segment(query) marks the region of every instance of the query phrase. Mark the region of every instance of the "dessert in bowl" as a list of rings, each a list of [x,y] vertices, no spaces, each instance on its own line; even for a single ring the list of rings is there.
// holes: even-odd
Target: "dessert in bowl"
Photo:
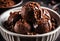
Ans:
[[[1,12],[0,13],[2,13],[7,10],[18,6],[22,4],[23,0],[0,0],[0,10]]]
[[[27,3],[21,7],[16,7],[18,8],[11,9],[3,13],[0,17],[1,22],[0,23],[1,26],[0,29],[2,36],[7,40],[5,41],[53,41],[58,37],[60,28],[60,17],[58,13],[48,8],[40,6],[38,3],[34,2],[29,2]],[[4,14],[9,13],[6,15]],[[5,38],[5,36],[6,36],[6,37]],[[6,38],[7,38],[8,39],[6,39]]]

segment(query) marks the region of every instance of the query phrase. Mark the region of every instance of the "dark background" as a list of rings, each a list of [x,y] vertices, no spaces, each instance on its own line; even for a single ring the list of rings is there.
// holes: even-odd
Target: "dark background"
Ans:
[[[60,1],[58,0],[23,0],[23,3],[30,1],[36,1],[40,3],[41,5],[52,9],[55,4],[56,6],[56,4],[60,3]],[[0,41],[5,41],[1,35],[0,33]],[[56,41],[59,41],[60,39],[60,34],[59,36]],[[56,11],[60,14],[60,10],[59,10]],[[52,2],[52,1],[57,2],[54,4]],[[60,9],[60,5],[59,8]],[[41,4],[41,2],[42,2],[42,3]],[[50,4],[50,5],[49,6],[49,4]]]

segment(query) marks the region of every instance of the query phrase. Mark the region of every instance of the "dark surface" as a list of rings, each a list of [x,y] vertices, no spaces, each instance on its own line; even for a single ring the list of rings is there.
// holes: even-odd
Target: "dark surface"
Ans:
[[[40,2],[42,1],[45,2],[46,4],[42,4],[42,6],[45,6],[51,8],[52,6],[51,7],[50,6],[48,6],[48,4],[51,0],[46,0],[44,1],[44,0],[41,0],[41,1],[40,0],[34,0],[39,2],[40,1]],[[6,41],[3,38],[0,33],[0,41]],[[56,41],[59,41],[60,40],[60,34]],[[60,1],[57,0],[55,0],[56,2],[59,3]],[[30,1],[29,0],[24,0],[24,2]],[[46,5],[47,4],[47,5]]]

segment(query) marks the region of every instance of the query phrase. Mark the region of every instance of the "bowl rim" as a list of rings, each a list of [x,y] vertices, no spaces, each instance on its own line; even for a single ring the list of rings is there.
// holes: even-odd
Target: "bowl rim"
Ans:
[[[6,33],[10,35],[23,37],[36,37],[47,36],[57,32],[59,29],[60,31],[60,24],[56,29],[50,32],[42,34],[32,35],[25,35],[12,32],[11,32],[0,26],[0,29]],[[41,8],[43,8],[49,10],[53,12],[60,18],[60,15],[55,11],[49,8],[41,6]],[[15,10],[19,8],[22,8],[22,5],[21,7],[17,7],[6,11],[3,13],[2,14],[2,15],[6,12],[13,10]]]
[[[22,4],[23,2],[23,0],[21,0],[19,3],[12,5],[14,6],[6,7],[3,8],[13,8],[18,6]]]
[[[59,6],[60,4],[60,3],[58,3],[51,8],[53,9]]]

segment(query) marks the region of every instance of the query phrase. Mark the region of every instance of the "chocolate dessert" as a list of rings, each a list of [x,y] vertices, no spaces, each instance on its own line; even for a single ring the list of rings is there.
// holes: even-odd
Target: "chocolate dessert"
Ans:
[[[9,7],[15,5],[15,4],[14,0],[0,0],[0,8],[4,8]]]
[[[35,2],[27,2],[27,3],[23,5],[21,11],[15,12],[11,13],[13,12],[11,12],[9,17],[7,21],[4,22],[4,24],[5,28],[6,28],[11,31],[17,33],[29,35],[41,34],[49,32],[55,29],[57,24],[55,19],[51,17],[50,12],[48,10],[44,9],[41,8],[39,3]],[[8,25],[7,26],[7,24],[8,24]]]

